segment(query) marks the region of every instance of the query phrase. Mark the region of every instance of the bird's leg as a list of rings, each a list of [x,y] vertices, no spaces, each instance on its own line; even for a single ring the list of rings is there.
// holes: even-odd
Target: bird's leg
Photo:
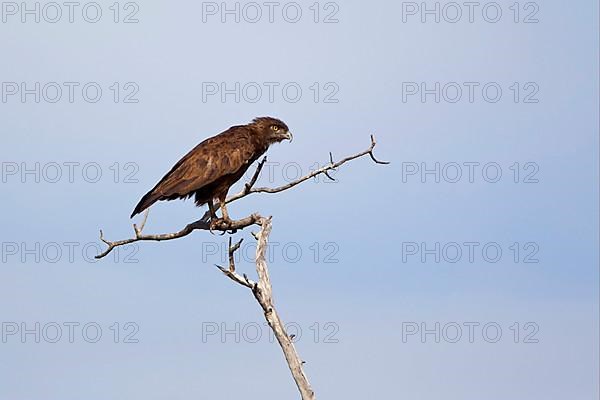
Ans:
[[[226,194],[224,195],[219,197],[220,207],[221,207],[223,220],[227,222],[227,223],[231,222],[231,220],[228,214],[228,212],[226,206]]]
[[[226,206],[226,193],[221,195],[217,198],[222,214],[222,218],[217,218],[216,213],[213,220],[211,216],[210,231],[218,229],[216,228],[221,228],[218,230],[225,230],[226,228],[232,221],[229,216]],[[209,202],[209,210],[212,204],[212,209],[211,213],[214,212],[215,205]]]
[[[216,210],[215,212],[214,204],[212,199],[211,198],[208,202],[208,206],[211,220],[212,221],[217,219]]]
[[[221,198],[219,199],[221,207],[223,218],[223,220],[227,226],[231,226],[232,222],[234,222],[230,219],[226,206],[226,194]],[[235,234],[238,230],[234,229],[229,232],[231,234]]]
[[[210,217],[210,221],[209,230],[212,234],[214,229],[216,226],[219,220],[216,214],[214,204],[212,199],[210,199],[207,203],[208,205]]]

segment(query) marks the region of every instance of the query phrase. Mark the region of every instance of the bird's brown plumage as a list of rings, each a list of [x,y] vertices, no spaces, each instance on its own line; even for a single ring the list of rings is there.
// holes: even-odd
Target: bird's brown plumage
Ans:
[[[132,217],[148,208],[157,201],[194,197],[196,205],[200,206],[207,203],[212,204],[212,199],[217,199],[223,203],[230,187],[241,178],[251,164],[264,154],[270,145],[292,137],[286,124],[277,119],[269,117],[261,117],[253,120],[250,124],[241,126],[234,126],[223,132],[200,143],[173,166],[171,170],[165,175],[151,191],[144,195],[132,213]]]

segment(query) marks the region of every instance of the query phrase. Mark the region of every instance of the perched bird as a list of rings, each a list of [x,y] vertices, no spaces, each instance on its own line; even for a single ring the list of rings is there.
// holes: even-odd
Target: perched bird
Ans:
[[[207,139],[199,144],[174,165],[170,171],[158,182],[154,188],[144,195],[131,214],[131,218],[146,209],[159,200],[170,200],[194,197],[197,206],[208,205],[212,223],[217,220],[214,203],[216,199],[222,211],[223,220],[230,221],[225,202],[228,191],[232,185],[242,177],[252,163],[265,153],[271,144],[280,142],[286,139],[292,141],[293,137],[286,124],[278,119],[270,117],[259,117],[246,125],[234,126],[215,136]]]

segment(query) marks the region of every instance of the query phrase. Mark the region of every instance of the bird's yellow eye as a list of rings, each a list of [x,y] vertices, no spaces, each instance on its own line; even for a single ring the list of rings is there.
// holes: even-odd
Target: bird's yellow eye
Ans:
[[[273,125],[272,127],[271,125],[271,129],[277,132],[280,128],[277,126]]]

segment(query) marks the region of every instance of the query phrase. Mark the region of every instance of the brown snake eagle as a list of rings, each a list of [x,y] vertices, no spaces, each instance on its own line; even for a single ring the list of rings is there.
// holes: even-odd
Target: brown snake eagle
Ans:
[[[132,213],[131,217],[145,210],[157,201],[162,200],[170,200],[194,197],[197,206],[208,204],[212,224],[218,219],[213,201],[217,200],[222,212],[223,221],[230,221],[225,202],[230,187],[242,177],[252,163],[265,153],[271,144],[280,142],[286,139],[291,141],[293,137],[286,124],[278,119],[270,117],[259,117],[246,125],[234,126],[215,136],[207,139],[200,143],[175,164],[167,174],[157,183],[155,187],[142,197]]]

